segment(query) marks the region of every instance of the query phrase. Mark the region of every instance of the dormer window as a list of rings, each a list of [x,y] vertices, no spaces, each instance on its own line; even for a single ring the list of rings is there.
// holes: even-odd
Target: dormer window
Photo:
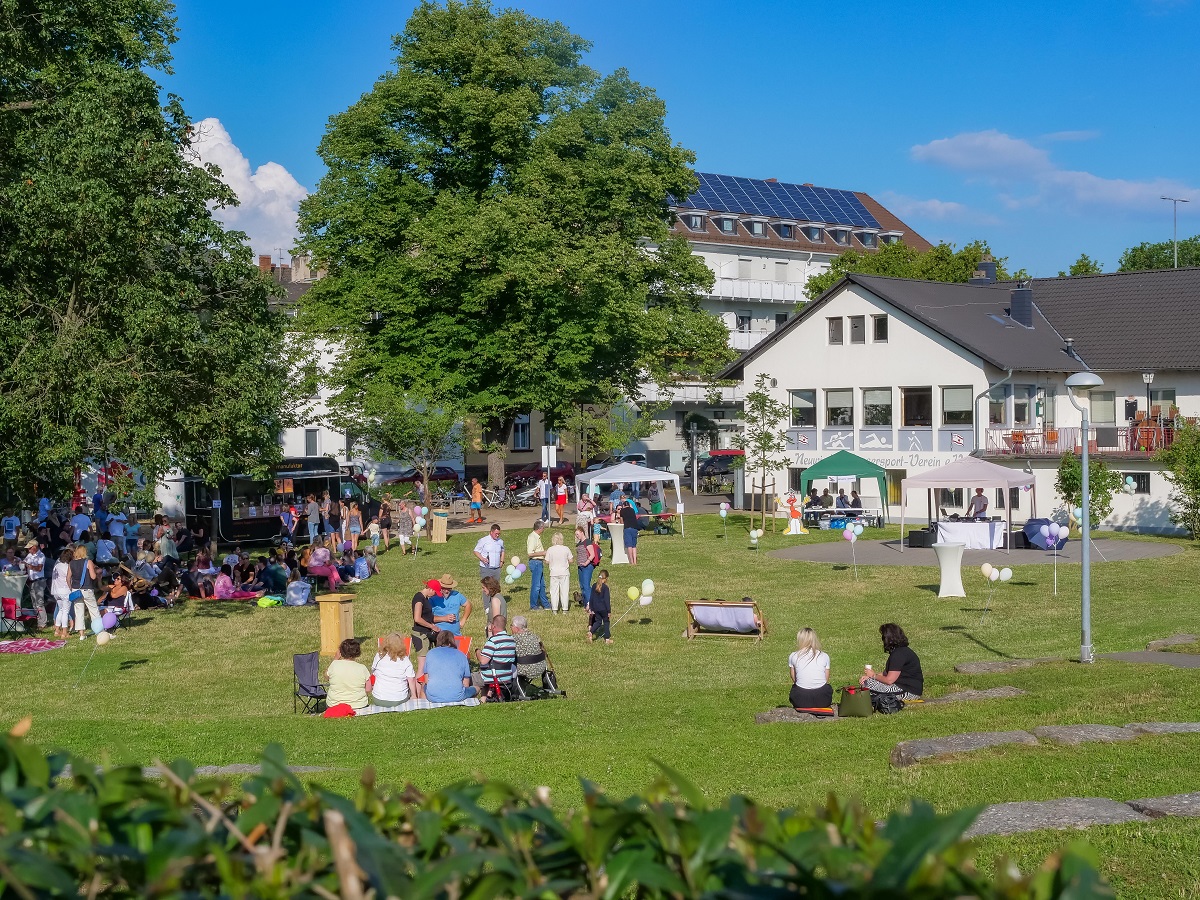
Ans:
[[[793,239],[794,235],[794,225],[787,223],[776,224],[777,232],[780,238],[787,240]]]
[[[805,235],[810,242],[817,243],[823,243],[824,241],[821,227],[816,225],[811,225],[804,228]]]
[[[863,247],[868,248],[874,248],[876,245],[876,234],[869,232],[858,232],[857,235]]]
[[[849,241],[849,230],[836,228],[829,230],[829,234],[834,242],[840,245],[846,245]]]
[[[881,244],[890,245],[898,242],[902,235],[897,232],[887,232],[879,235],[878,239]]]
[[[759,220],[752,220],[746,223],[746,226],[749,232],[752,236],[761,237],[765,236],[766,223]]]
[[[704,216],[696,214],[687,214],[682,217],[685,225],[689,230],[698,232],[705,230],[705,225]]]
[[[716,220],[718,228],[722,233],[731,235],[736,234],[737,226],[737,220],[730,218],[720,218]]]

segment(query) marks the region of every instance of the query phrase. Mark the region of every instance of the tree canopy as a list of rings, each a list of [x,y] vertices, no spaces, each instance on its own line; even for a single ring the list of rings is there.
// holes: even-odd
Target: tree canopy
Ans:
[[[1086,253],[1082,253],[1078,259],[1070,266],[1068,271],[1059,271],[1058,276],[1063,277],[1072,276],[1095,275],[1103,273],[1103,265],[1098,261],[1091,258]]]
[[[554,427],[581,403],[616,403],[648,378],[665,384],[678,374],[705,375],[729,359],[726,327],[699,307],[712,273],[670,229],[669,198],[687,196],[696,186],[692,153],[671,141],[664,124],[665,106],[650,89],[632,81],[623,69],[602,78],[580,62],[588,43],[561,25],[514,10],[498,12],[481,0],[421,3],[394,41],[395,65],[353,107],[333,117],[318,150],[329,172],[301,206],[302,247],[329,273],[304,296],[299,322],[306,331],[343,347],[329,379],[335,398],[350,398],[366,381],[449,398],[471,412],[493,437],[504,437],[515,415],[540,409]]]
[[[957,250],[953,245],[943,242],[926,251],[917,250],[900,241],[892,244],[882,245],[875,252],[867,253],[852,249],[846,251],[833,260],[828,271],[810,278],[804,289],[809,300],[814,300],[835,284],[847,273],[867,274],[935,281],[964,283],[969,281],[984,256],[992,253],[985,241],[974,241]],[[997,276],[1000,280],[1027,277],[1023,269],[1009,274],[1006,268],[1007,258],[996,258]]]
[[[1152,269],[1166,269],[1175,267],[1175,245],[1171,240],[1153,243],[1145,242],[1125,250],[1120,257],[1118,263],[1118,271],[1122,272]],[[1200,235],[1178,240],[1178,263],[1179,267],[1200,266]]]
[[[65,489],[77,464],[113,456],[141,469],[152,480],[175,464],[215,481],[232,470],[263,470],[277,454],[287,376],[281,321],[268,309],[271,285],[253,266],[243,235],[224,231],[209,209],[237,202],[214,168],[193,164],[196,135],[178,97],[171,96],[163,108],[151,70],[168,71],[175,26],[167,0],[113,0],[99,5],[52,0],[35,4],[0,0],[0,317],[7,323],[0,336],[0,485],[27,501],[34,493]]]

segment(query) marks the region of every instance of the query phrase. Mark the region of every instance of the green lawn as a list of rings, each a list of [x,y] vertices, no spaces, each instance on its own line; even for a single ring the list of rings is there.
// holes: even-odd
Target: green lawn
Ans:
[[[585,613],[535,614],[534,626],[549,648],[569,700],[329,721],[292,714],[290,654],[317,647],[317,610],[267,609],[235,604],[190,604],[169,612],[147,613],[96,655],[76,687],[94,644],[72,641],[66,649],[30,657],[0,656],[0,676],[7,688],[0,726],[33,715],[33,740],[94,756],[142,762],[185,755],[198,764],[253,762],[263,743],[279,742],[294,763],[344,769],[318,776],[327,784],[349,792],[361,767],[373,765],[383,780],[431,787],[474,775],[550,787],[559,804],[576,803],[581,775],[622,796],[648,784],[657,758],[685,772],[713,798],[737,792],[780,806],[818,802],[829,792],[858,796],[879,817],[917,795],[943,809],[1011,800],[1091,795],[1125,799],[1195,790],[1200,740],[1188,735],[1146,737],[1127,744],[995,749],[948,762],[894,770],[887,759],[895,742],[910,738],[1058,723],[1197,720],[1194,683],[1187,671],[1102,661],[1087,667],[1069,661],[1079,646],[1079,568],[1060,563],[1058,597],[1051,593],[1052,568],[1011,559],[1016,577],[999,591],[985,625],[978,625],[985,587],[981,576],[966,572],[967,600],[937,600],[935,568],[860,568],[857,582],[849,568],[777,560],[749,550],[746,521],[731,516],[728,541],[714,515],[689,521],[687,539],[645,536],[638,569],[613,569],[615,615],[625,610],[624,589],[650,576],[658,585],[653,604],[616,626],[613,647],[585,643]],[[928,697],[967,687],[1013,684],[1029,693],[1018,699],[911,708],[896,716],[802,726],[754,724],[754,714],[787,701],[787,660],[798,627],[814,626],[831,656],[835,686],[856,680],[864,662],[883,663],[877,626],[892,619],[904,627],[923,662]],[[1093,564],[1094,641],[1098,651],[1142,649],[1148,640],[1195,630],[1200,550],[1188,543],[1180,555],[1146,562]],[[1200,828],[1194,823],[1161,822],[1088,831],[1123,897],[1182,897],[1200,893]],[[383,556],[384,575],[357,587],[356,631],[373,636],[410,625],[409,599],[420,581],[449,571],[474,595],[477,570],[469,551],[474,537],[458,536],[414,559]],[[723,638],[683,641],[685,598],[758,599],[772,630],[763,644]],[[1026,866],[1073,837],[1053,832],[984,841],[985,858],[1007,853]],[[1065,661],[1000,676],[961,676],[952,671],[958,661],[1056,655]],[[802,539],[767,534],[765,551],[798,540],[837,540],[841,535],[815,532]],[[509,611],[527,610],[527,575],[515,589]],[[524,532],[506,535],[523,557]],[[477,615],[467,626],[479,642],[483,623]]]

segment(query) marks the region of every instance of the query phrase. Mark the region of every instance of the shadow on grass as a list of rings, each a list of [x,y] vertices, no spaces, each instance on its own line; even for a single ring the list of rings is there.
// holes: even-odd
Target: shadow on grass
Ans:
[[[936,584],[923,584],[914,586],[919,590],[923,590],[937,595],[940,591],[940,585]]]
[[[145,658],[135,659],[124,660],[119,667],[119,671],[127,671],[143,665],[149,664],[149,659]]]
[[[953,626],[943,626],[940,630],[944,632],[956,633],[970,642],[975,644],[989,653],[1002,658],[1009,659],[1016,658],[1011,655],[1003,652],[978,639],[971,633],[965,630],[967,626],[955,625]],[[964,609],[963,612],[982,612],[982,610],[968,610]]]
[[[204,618],[228,618],[230,614],[241,615],[250,615],[256,607],[254,605],[236,601],[225,603],[209,601],[195,608],[194,616]]]

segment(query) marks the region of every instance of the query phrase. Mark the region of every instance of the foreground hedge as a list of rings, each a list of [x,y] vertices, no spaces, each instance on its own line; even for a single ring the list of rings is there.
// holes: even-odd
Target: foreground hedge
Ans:
[[[353,800],[301,783],[288,769],[279,747],[266,748],[261,775],[247,778],[236,798],[225,780],[197,777],[189,762],[176,762],[155,779],[130,766],[102,770],[63,753],[44,753],[20,737],[0,737],[0,896],[315,898],[667,897],[1046,898],[1111,897],[1086,850],[1073,849],[1052,857],[1029,877],[1002,863],[992,881],[977,874],[963,833],[978,811],[966,810],[941,817],[920,802],[878,827],[857,807],[833,800],[811,814],[766,809],[738,795],[719,807],[710,806],[696,788],[668,769],[645,796],[613,801],[585,782],[583,808],[560,814],[540,794],[527,795],[501,783],[460,783],[431,794],[378,788],[369,770]]]

